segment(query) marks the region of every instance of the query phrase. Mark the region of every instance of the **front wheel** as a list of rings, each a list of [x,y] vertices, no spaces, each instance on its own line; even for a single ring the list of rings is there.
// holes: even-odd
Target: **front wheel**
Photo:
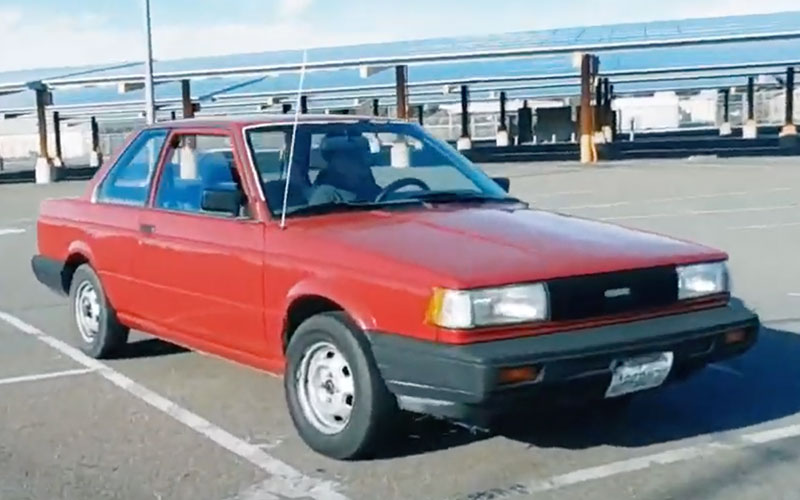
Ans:
[[[399,412],[394,396],[388,391],[372,357],[368,342],[356,325],[343,312],[317,314],[302,323],[292,337],[287,348],[287,367],[284,379],[286,397],[290,415],[300,436],[309,447],[318,452],[335,459],[357,459],[372,455],[391,433],[391,429],[398,421]]]

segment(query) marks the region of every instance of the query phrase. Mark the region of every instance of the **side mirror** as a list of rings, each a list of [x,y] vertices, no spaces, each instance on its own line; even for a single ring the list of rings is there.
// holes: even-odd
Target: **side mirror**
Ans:
[[[508,193],[510,189],[510,179],[507,177],[495,177],[493,178],[492,178],[503,190]]]
[[[212,212],[216,212],[229,214],[235,217],[239,216],[244,200],[243,194],[238,190],[214,189],[205,189],[202,194],[201,205],[202,210]]]

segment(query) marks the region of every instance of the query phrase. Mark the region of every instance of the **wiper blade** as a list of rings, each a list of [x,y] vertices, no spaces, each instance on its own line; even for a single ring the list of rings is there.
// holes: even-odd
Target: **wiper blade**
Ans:
[[[522,201],[516,198],[508,196],[500,197],[472,191],[430,191],[432,192],[415,193],[413,198],[421,201],[438,203],[469,201],[481,201],[507,203],[522,203]]]
[[[358,202],[334,201],[298,207],[287,211],[285,215],[317,215],[337,212],[380,209],[421,204],[421,200],[404,200],[377,202]]]

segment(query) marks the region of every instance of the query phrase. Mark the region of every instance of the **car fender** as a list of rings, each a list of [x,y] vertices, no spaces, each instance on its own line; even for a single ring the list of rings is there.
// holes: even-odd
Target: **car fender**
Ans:
[[[75,240],[70,243],[67,249],[67,253],[64,257],[65,262],[73,256],[80,255],[84,258],[93,266],[95,265],[95,260],[94,255],[89,245],[85,242],[81,240]]]
[[[356,323],[361,329],[366,330],[374,328],[376,324],[375,317],[364,302],[363,295],[355,291],[360,287],[352,280],[344,281],[340,279],[335,280],[314,276],[301,281],[294,285],[288,292],[284,306],[284,317],[288,314],[289,308],[297,299],[307,296],[319,296],[338,304]]]

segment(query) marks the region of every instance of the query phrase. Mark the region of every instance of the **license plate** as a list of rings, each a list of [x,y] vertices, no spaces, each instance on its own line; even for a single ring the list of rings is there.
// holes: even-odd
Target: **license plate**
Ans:
[[[641,356],[616,360],[611,364],[612,378],[606,393],[606,399],[657,387],[663,384],[670,372],[673,362],[673,352],[663,352]]]

